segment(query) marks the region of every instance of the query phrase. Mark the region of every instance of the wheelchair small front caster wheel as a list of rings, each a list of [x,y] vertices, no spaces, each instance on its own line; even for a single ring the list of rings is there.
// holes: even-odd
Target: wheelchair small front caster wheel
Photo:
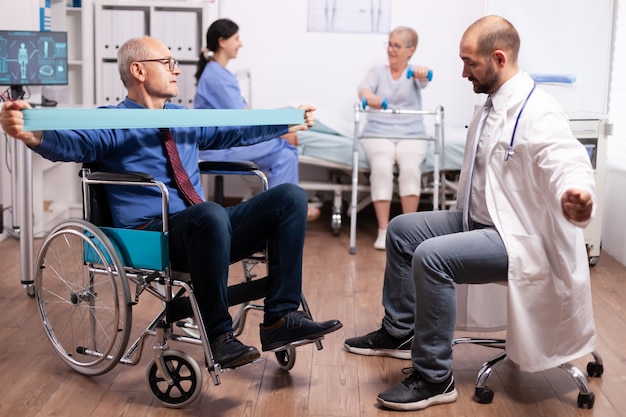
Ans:
[[[275,355],[281,369],[285,371],[289,371],[294,367],[296,358],[296,349],[294,348],[287,349],[275,352]]]
[[[202,382],[202,376],[201,371],[196,361],[184,352],[173,350],[166,350],[163,354],[163,359],[171,378],[169,383],[167,377],[160,372],[154,358],[151,362],[146,375],[147,381],[150,388],[155,397],[164,405],[171,408],[181,408],[193,402],[201,392]]]
[[[494,395],[494,391],[489,388],[486,387],[482,388],[475,388],[475,392],[473,397],[474,401],[475,401],[481,404],[488,404],[492,402]]]
[[[604,369],[603,364],[600,364],[596,362],[589,362],[587,365],[587,374],[591,377],[600,377],[603,373]]]
[[[595,396],[594,393],[590,392],[587,394],[579,394],[578,397],[578,407],[582,409],[592,409],[594,405],[595,400]]]

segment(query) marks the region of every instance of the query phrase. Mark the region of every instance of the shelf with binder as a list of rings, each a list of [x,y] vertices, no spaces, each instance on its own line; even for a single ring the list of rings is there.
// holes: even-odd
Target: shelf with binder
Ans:
[[[217,3],[182,2],[175,0],[149,1],[95,0],[94,14],[95,76],[99,81],[95,87],[97,105],[106,105],[117,104],[116,98],[124,98],[120,91],[123,87],[120,82],[116,67],[117,52],[122,44],[130,38],[148,35],[158,39],[168,46],[175,58],[180,62],[181,74],[179,78],[180,95],[171,101],[192,107],[196,81],[193,77],[204,37],[204,33],[211,20],[217,16]]]
[[[66,20],[65,27],[68,34],[68,81],[69,91],[68,104],[75,105],[82,104],[86,101],[83,92],[87,89],[83,82],[83,49],[81,31],[82,33],[82,8],[72,7],[66,7]]]
[[[51,1],[51,31],[67,31],[68,69],[68,86],[61,88],[55,88],[54,93],[57,97],[48,97],[54,99],[61,105],[92,105],[94,101],[93,86],[93,60],[89,58],[93,56],[92,49],[93,29],[90,22],[93,18],[93,12],[91,6],[92,0],[86,0],[82,2],[84,7],[76,7],[68,6],[66,1]]]

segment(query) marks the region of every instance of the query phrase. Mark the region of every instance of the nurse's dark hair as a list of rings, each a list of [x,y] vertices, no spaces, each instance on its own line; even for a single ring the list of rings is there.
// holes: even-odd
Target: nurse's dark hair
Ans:
[[[194,76],[198,81],[207,63],[213,60],[213,53],[217,51],[219,47],[219,39],[228,39],[237,33],[238,33],[239,29],[238,25],[231,20],[226,18],[218,19],[213,22],[208,29],[206,35],[206,45],[200,53],[196,74]]]
[[[519,33],[509,21],[499,16],[486,16],[478,20],[469,27],[468,30],[473,29],[478,30],[478,42],[477,49],[479,53],[485,56],[489,56],[494,50],[502,50],[508,53],[512,63],[517,63],[520,46],[520,40]]]

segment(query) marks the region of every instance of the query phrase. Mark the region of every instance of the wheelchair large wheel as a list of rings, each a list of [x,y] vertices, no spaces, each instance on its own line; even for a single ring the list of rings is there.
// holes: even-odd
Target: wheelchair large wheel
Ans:
[[[181,408],[193,402],[201,392],[202,382],[202,376],[201,371],[196,361],[187,354],[183,352],[175,350],[166,350],[163,354],[163,361],[171,377],[171,381],[167,381],[166,376],[161,373],[154,359],[151,362],[146,374],[147,382],[152,392],[159,401],[164,405],[171,408]]]
[[[50,231],[43,242],[37,259],[34,285],[36,298],[42,322],[47,336],[59,356],[74,370],[86,375],[99,375],[107,372],[118,363],[127,346],[131,330],[132,315],[129,286],[121,261],[111,242],[103,232],[91,223],[81,220],[69,220],[63,222]]]

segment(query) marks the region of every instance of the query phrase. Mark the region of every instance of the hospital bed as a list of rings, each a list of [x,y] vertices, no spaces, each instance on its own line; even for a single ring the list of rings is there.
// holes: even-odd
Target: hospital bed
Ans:
[[[319,168],[323,175],[312,179],[307,179],[302,175],[298,185],[309,192],[325,195],[332,192],[332,206],[331,227],[334,235],[340,235],[344,210],[350,216],[350,253],[356,253],[356,225],[357,213],[371,203],[369,191],[369,165],[359,140],[363,114],[374,111],[399,112],[398,110],[365,110],[360,103],[354,107],[355,121],[354,136],[347,136],[318,121],[312,129],[298,133],[299,143],[298,147],[301,166],[311,172],[311,167]],[[428,138],[429,144],[427,155],[422,164],[422,202],[430,202],[433,209],[446,209],[455,204],[457,182],[465,146],[466,127],[444,127],[444,110],[440,106],[432,111],[418,111],[423,115],[435,118],[432,128],[435,134]],[[343,203],[348,195],[350,204]]]

